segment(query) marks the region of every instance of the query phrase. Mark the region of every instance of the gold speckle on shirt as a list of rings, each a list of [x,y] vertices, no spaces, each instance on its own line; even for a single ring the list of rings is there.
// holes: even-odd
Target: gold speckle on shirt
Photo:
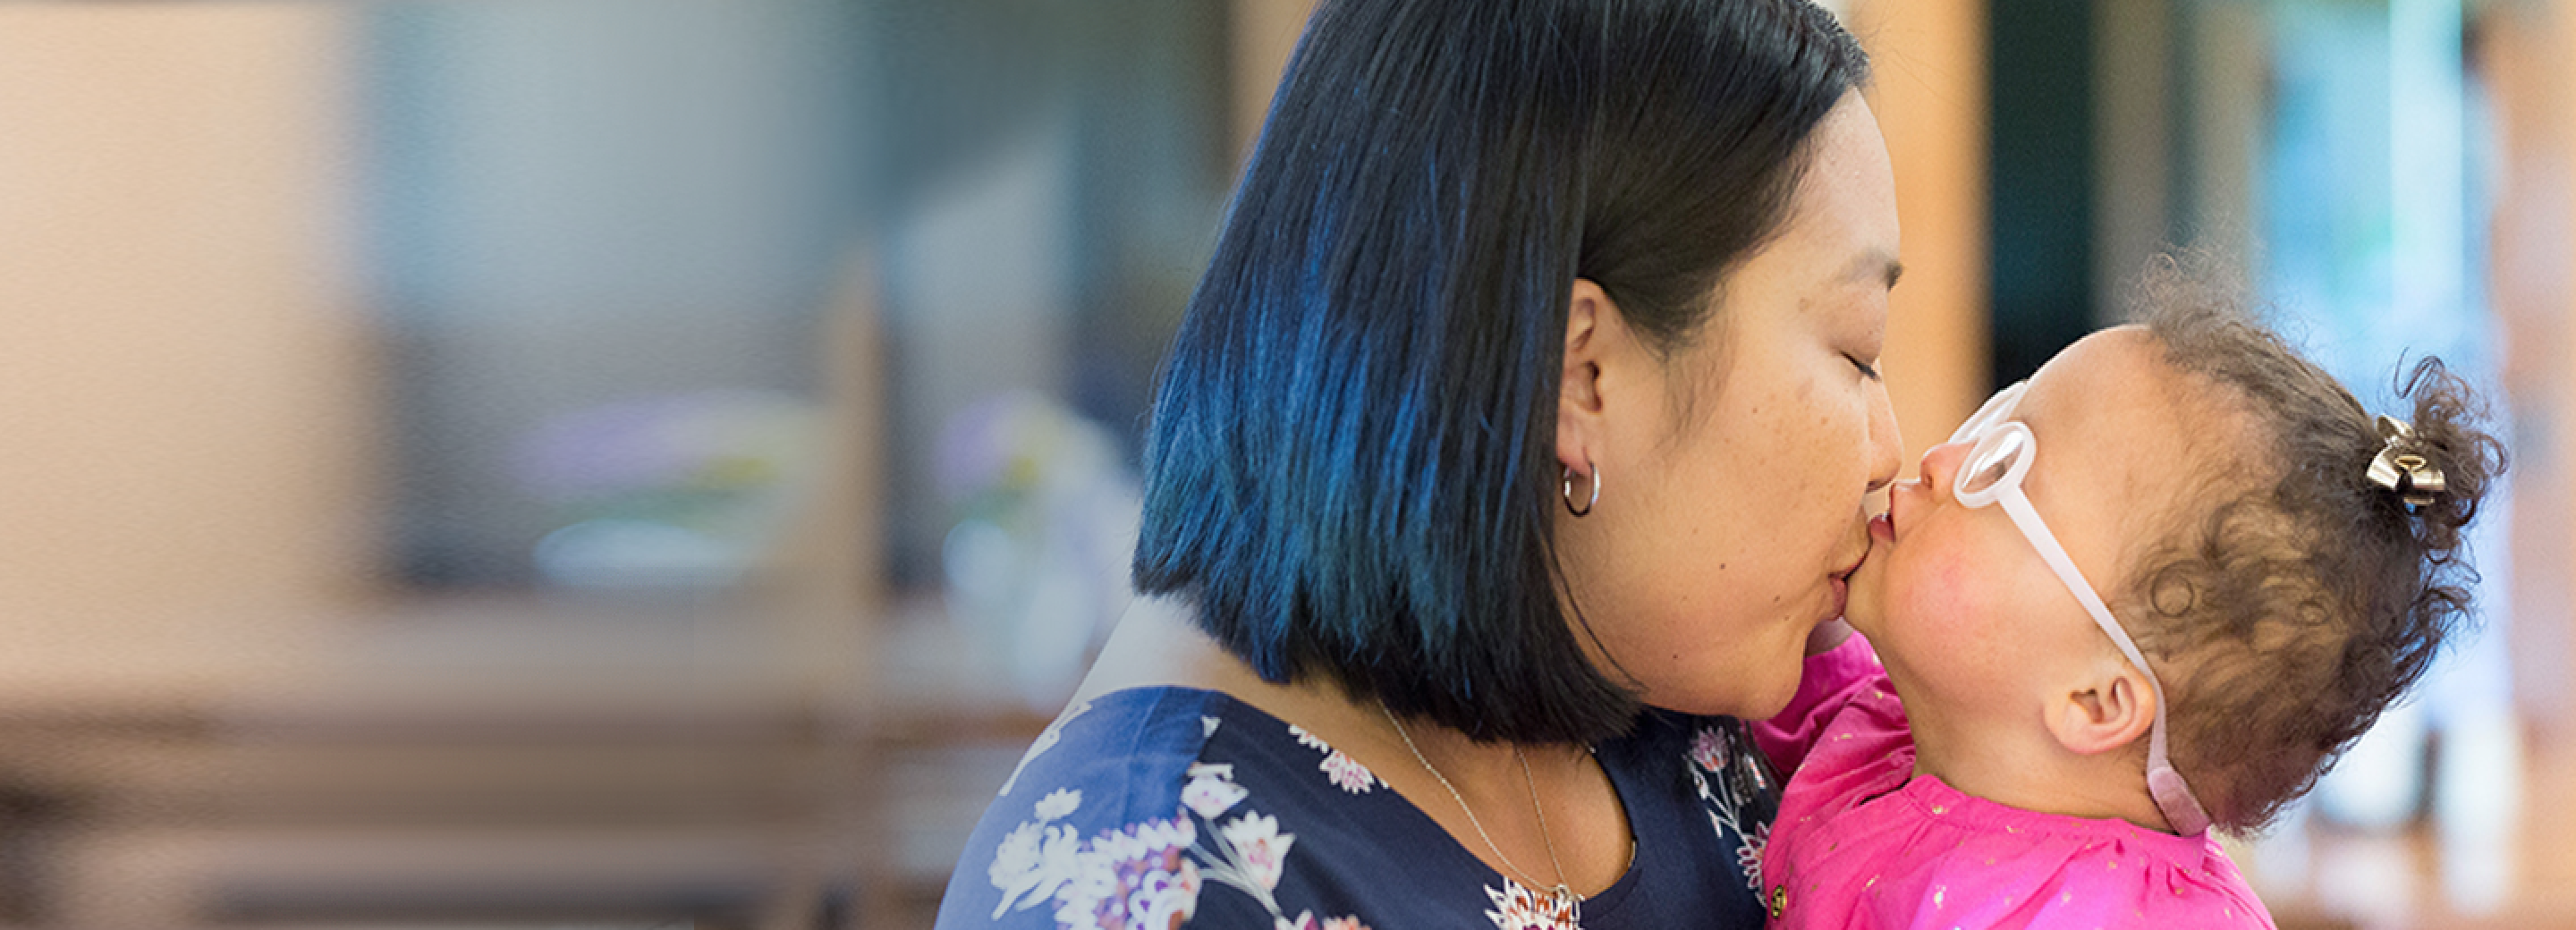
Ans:
[[[1946,814],[1948,808],[1943,805],[1936,805],[1930,808],[1932,814],[1939,815]]]
[[[2071,903],[2071,892],[2063,892],[2060,899],[2061,903]]]
[[[2007,824],[2006,828],[2007,832],[2013,834],[2018,834],[2019,831],[2017,826]]]
[[[1945,886],[1936,888],[1933,898],[1936,908],[1944,907],[1944,901],[1946,889]]]
[[[1880,876],[1875,875],[1865,883],[1864,887],[1865,889],[1873,887]]]

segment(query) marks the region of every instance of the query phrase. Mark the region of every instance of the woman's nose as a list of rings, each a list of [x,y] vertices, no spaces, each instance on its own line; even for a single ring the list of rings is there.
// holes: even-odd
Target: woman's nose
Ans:
[[[1895,481],[1902,469],[1903,439],[1894,414],[1891,400],[1882,385],[1873,399],[1868,427],[1868,457],[1869,479],[1868,490],[1873,493],[1887,487]]]

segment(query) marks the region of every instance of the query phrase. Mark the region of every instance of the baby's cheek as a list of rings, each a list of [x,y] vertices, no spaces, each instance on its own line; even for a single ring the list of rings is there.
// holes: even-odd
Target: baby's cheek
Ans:
[[[1892,579],[1891,605],[1904,616],[1915,637],[1927,637],[1933,647],[1972,634],[1979,620],[1992,608],[1992,592],[1980,580],[1975,562],[1954,551],[1924,553],[1904,578]]]

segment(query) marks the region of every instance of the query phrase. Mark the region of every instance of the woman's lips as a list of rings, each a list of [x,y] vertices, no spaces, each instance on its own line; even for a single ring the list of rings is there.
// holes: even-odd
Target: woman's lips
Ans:
[[[1890,543],[1894,542],[1894,535],[1891,515],[1887,513],[1882,513],[1871,518],[1868,522],[1868,528],[1871,536],[1875,542]]]

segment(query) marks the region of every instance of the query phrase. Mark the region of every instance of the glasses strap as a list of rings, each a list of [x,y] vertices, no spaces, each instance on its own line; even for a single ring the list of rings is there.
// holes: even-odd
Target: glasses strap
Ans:
[[[2093,619],[2126,657],[2147,679],[2155,701],[2155,713],[2150,734],[2147,780],[2150,794],[2170,826],[2179,834],[2192,835],[2208,829],[2210,820],[2178,772],[2171,767],[2167,750],[2167,705],[2158,679],[2147,660],[2039,517],[2021,488],[2012,484],[2000,490],[1998,503]]]

